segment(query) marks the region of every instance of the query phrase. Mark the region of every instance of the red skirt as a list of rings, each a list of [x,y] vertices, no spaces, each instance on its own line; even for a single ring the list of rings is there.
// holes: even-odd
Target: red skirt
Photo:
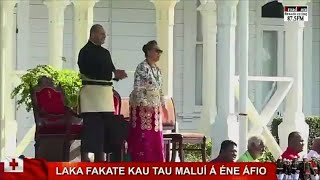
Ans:
[[[130,117],[131,123],[129,136],[128,143],[128,152],[129,152],[133,162],[165,162],[164,153],[164,145],[162,129],[162,124],[160,116],[160,106],[153,107],[145,106],[130,106]]]

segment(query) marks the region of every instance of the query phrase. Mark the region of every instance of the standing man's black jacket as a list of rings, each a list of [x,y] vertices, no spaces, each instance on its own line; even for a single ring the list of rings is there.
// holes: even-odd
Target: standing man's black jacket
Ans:
[[[91,41],[87,41],[89,42],[80,50],[78,60],[78,64],[81,75],[82,74],[91,79],[100,80],[111,81],[112,79],[112,74],[115,70],[115,67],[112,61],[110,53],[107,49],[103,48],[102,46],[93,44]]]

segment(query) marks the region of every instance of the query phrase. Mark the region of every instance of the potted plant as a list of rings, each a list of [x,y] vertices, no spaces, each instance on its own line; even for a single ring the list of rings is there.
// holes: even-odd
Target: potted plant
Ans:
[[[30,89],[30,87],[34,87],[37,83],[38,79],[42,76],[46,76],[54,80],[55,85],[60,85],[64,89],[65,95],[65,101],[67,106],[73,109],[76,109],[78,105],[78,96],[81,86],[81,82],[79,74],[77,71],[69,70],[66,69],[62,70],[58,70],[48,65],[39,65],[32,69],[27,70],[27,73],[21,77],[21,83],[16,87],[14,89],[11,94],[11,98],[18,98],[17,103],[18,107],[23,104],[25,105],[28,113],[32,108]]]

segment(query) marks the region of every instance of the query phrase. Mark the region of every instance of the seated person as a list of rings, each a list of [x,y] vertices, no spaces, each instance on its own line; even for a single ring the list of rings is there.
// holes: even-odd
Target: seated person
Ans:
[[[308,154],[307,155],[308,160],[310,160],[314,157],[315,158],[320,158],[320,137],[316,137],[313,141],[312,147],[311,148]]]
[[[300,158],[299,153],[303,151],[304,141],[300,133],[296,131],[292,132],[291,132],[288,137],[288,146],[284,153],[282,155],[282,159],[284,159],[293,160],[296,156],[299,160]]]
[[[237,144],[234,142],[230,140],[226,140],[221,143],[221,146],[219,154],[216,158],[209,162],[234,162],[237,156]]]
[[[248,143],[247,151],[242,155],[241,155],[237,161],[238,162],[259,162],[258,157],[259,159],[262,155],[264,151],[265,146],[264,143],[264,139],[260,136],[253,136],[249,138]]]

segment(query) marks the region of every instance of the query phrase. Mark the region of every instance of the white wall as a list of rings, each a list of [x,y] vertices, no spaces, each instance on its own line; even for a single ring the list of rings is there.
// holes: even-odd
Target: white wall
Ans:
[[[133,80],[133,73],[138,63],[144,60],[144,55],[142,51],[142,46],[150,40],[156,39],[155,13],[154,4],[147,0],[123,0],[119,1],[115,0],[106,0],[96,3],[94,9],[94,23],[98,23],[103,25],[107,32],[107,37],[106,42],[103,46],[110,50],[115,66],[122,69],[129,71],[129,78],[114,85],[122,96],[128,96],[132,88]],[[48,22],[47,7],[40,1],[30,1],[30,14],[31,58],[23,62],[19,62],[20,69],[25,70],[34,67],[39,64],[48,64]],[[175,13],[174,42],[174,75],[175,79],[174,92],[174,97],[178,108],[181,103],[181,98],[179,98],[181,87],[181,74],[183,50],[183,2],[177,4]],[[64,48],[64,56],[67,60],[64,64],[64,68],[71,68],[74,59],[72,51],[73,44],[72,40],[73,26],[73,5],[71,4],[65,9]]]
[[[133,73],[138,63],[144,60],[144,55],[142,51],[142,46],[149,41],[156,39],[155,12],[154,5],[148,0],[102,0],[94,6],[94,23],[98,23],[103,25],[107,32],[107,37],[106,42],[103,46],[110,50],[114,63],[117,68],[124,69],[129,72],[127,79],[115,84],[115,87],[123,97],[128,96],[132,89],[133,81]],[[29,37],[29,43],[25,46],[25,50],[20,50],[22,54],[26,54],[26,57],[17,58],[17,70],[26,70],[34,67],[40,64],[48,64],[48,14],[47,7],[39,0],[30,0],[30,6],[24,7],[22,19],[18,25],[23,30],[28,29],[27,35],[19,39],[21,44]],[[182,101],[181,94],[182,84],[183,52],[183,25],[184,21],[183,14],[183,2],[176,4],[174,34],[174,98],[177,112],[181,112]],[[63,54],[67,61],[64,64],[64,68],[71,68],[74,60],[73,53],[73,5],[71,4],[66,7],[65,12],[64,40],[63,45]],[[27,113],[22,106],[17,112],[16,115],[19,126],[18,133],[18,143],[24,138],[26,134],[34,124],[33,113]],[[24,154],[28,156],[34,156],[33,141],[28,147]],[[30,22],[23,25],[22,22]],[[28,12],[25,8],[29,8]]]
[[[122,96],[128,96],[132,88],[133,80],[133,73],[138,63],[144,60],[144,55],[141,49],[144,44],[150,40],[156,39],[155,14],[154,5],[148,0],[102,0],[94,6],[94,23],[99,23],[103,25],[107,31],[107,38],[106,42],[103,46],[110,50],[114,62],[117,68],[126,69],[129,73],[129,78],[125,80],[115,84],[115,88],[119,91]],[[195,106],[194,101],[195,91],[195,83],[191,81],[195,76],[195,69],[191,69],[195,63],[195,50],[189,47],[195,47],[196,42],[195,33],[197,24],[196,18],[192,18],[196,13],[196,1],[182,0],[176,5],[175,12],[174,41],[174,97],[179,125],[181,131],[194,131],[199,130],[199,107]],[[48,20],[47,7],[43,4],[41,0],[31,0],[29,9],[23,8],[22,15],[18,17],[18,26],[19,30],[18,39],[18,55],[17,70],[25,70],[34,67],[39,64],[48,64]],[[313,114],[320,114],[320,76],[319,72],[320,66],[320,2],[313,2],[313,101],[312,108]],[[250,0],[249,25],[249,75],[258,75],[260,70],[257,66],[257,16],[260,16],[257,1]],[[65,68],[71,68],[73,61],[73,30],[73,5],[71,4],[65,9],[64,48],[64,55],[67,61],[63,64]],[[17,111],[17,119],[19,127],[18,134],[18,142],[21,140],[33,124],[33,114],[25,112],[23,107]],[[255,84],[249,82],[249,97],[255,103],[256,93]],[[33,155],[33,145],[29,144],[26,154]],[[239,59],[236,57],[237,67]]]

